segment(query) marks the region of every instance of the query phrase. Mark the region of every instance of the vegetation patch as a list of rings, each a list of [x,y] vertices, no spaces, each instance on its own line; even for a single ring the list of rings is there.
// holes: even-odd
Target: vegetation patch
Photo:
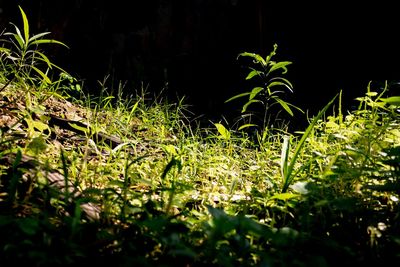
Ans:
[[[124,88],[107,88],[107,79],[101,83],[101,93],[96,96],[86,94],[77,80],[51,62],[41,49],[42,44],[65,45],[55,40],[43,39],[46,33],[30,36],[28,19],[21,8],[23,30],[13,25],[14,32],[2,34],[0,51],[0,257],[2,266],[25,264],[36,266],[70,266],[78,264],[129,266],[356,266],[360,265],[375,266],[400,263],[400,217],[399,204],[400,182],[400,98],[386,85],[381,88],[366,88],[366,94],[356,99],[359,104],[355,110],[341,110],[342,92],[324,106],[318,114],[309,117],[309,126],[292,133],[284,126],[274,126],[271,107],[277,107],[292,117],[302,110],[283,100],[286,90],[293,91],[291,83],[277,72],[284,75],[290,62],[273,62],[277,47],[266,57],[247,52],[240,55],[253,59],[247,79],[258,79],[261,83],[248,92],[232,97],[229,101],[246,98],[240,120],[234,127],[223,121],[212,122],[209,128],[198,128],[183,100],[176,103],[170,103],[160,95],[151,97],[143,88],[126,97]],[[260,123],[251,119],[255,116],[250,109],[255,104],[262,104],[264,112]]]

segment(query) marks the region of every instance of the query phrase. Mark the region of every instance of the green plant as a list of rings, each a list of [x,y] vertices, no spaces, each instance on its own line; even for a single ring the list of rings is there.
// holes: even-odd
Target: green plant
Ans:
[[[30,29],[28,19],[23,9],[19,6],[23,23],[23,32],[16,24],[10,23],[14,26],[15,32],[5,32],[4,36],[10,36],[10,40],[0,40],[6,44],[10,44],[10,47],[0,47],[0,60],[6,73],[10,77],[6,83],[0,90],[1,93],[13,80],[30,81],[34,80],[34,77],[40,78],[40,82],[44,82],[46,84],[51,84],[52,82],[48,75],[48,71],[51,69],[56,68],[64,72],[66,72],[50,61],[46,55],[38,49],[39,45],[46,44],[58,44],[66,47],[68,46],[59,41],[51,39],[42,39],[45,36],[51,33],[49,32],[45,32],[30,36]],[[43,63],[46,66],[45,70],[39,68]],[[32,69],[36,74],[31,73]]]
[[[311,133],[314,127],[317,123],[322,117],[335,100],[337,96],[335,96],[313,119],[312,121],[306,129],[301,138],[297,144],[294,152],[292,158],[289,157],[290,147],[290,137],[285,135],[282,148],[281,159],[281,172],[283,183],[282,189],[282,193],[285,193],[296,176],[296,174],[303,168],[301,168],[294,173],[296,163],[300,155],[305,144],[307,139]],[[304,164],[303,167],[307,167]]]
[[[283,100],[279,95],[285,92],[281,90],[283,88],[290,92],[293,92],[293,86],[289,80],[281,76],[274,75],[277,71],[282,70],[282,74],[286,74],[288,65],[293,63],[289,61],[273,61],[272,58],[276,55],[277,45],[276,43],[273,50],[265,59],[261,56],[259,54],[246,52],[240,53],[238,57],[248,57],[252,59],[253,66],[249,67],[250,70],[245,79],[249,80],[258,78],[260,85],[256,86],[250,91],[236,95],[225,101],[226,103],[239,98],[248,97],[247,101],[242,108],[241,113],[246,113],[250,104],[259,103],[263,105],[265,109],[264,122],[265,122],[267,114],[273,106],[277,104],[290,115],[294,116],[292,108],[302,111],[301,109]],[[258,125],[250,123],[242,125],[239,129],[243,129],[249,127]]]

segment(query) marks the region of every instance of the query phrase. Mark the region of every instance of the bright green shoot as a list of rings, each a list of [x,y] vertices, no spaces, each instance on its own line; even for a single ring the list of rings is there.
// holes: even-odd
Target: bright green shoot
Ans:
[[[281,70],[282,74],[286,74],[288,65],[293,63],[289,61],[284,61],[276,62],[271,59],[276,55],[277,45],[276,43],[273,50],[265,59],[258,54],[246,52],[240,53],[238,57],[250,57],[253,61],[255,67],[250,67],[250,71],[245,79],[248,80],[258,78],[261,80],[261,86],[254,87],[251,91],[239,94],[232,97],[224,102],[229,102],[242,97],[247,97],[247,101],[243,106],[241,112],[245,114],[251,104],[258,103],[264,105],[266,111],[274,105],[277,104],[291,116],[294,116],[292,108],[294,108],[302,112],[301,109],[283,100],[279,95],[280,94],[285,92],[280,89],[286,89],[286,91],[293,92],[293,86],[289,80],[279,75],[274,75],[277,71]],[[242,126],[241,129],[255,125],[249,124],[246,126]]]
[[[39,77],[41,81],[47,84],[51,84],[52,82],[47,73],[49,69],[57,68],[63,72],[66,72],[56,65],[52,63],[46,55],[38,50],[38,46],[44,44],[58,44],[66,47],[68,46],[59,41],[51,39],[42,39],[45,36],[51,33],[49,32],[45,32],[30,36],[30,29],[28,19],[23,9],[19,6],[22,18],[23,26],[23,32],[16,24],[10,23],[15,27],[15,32],[7,32],[3,34],[6,36],[10,36],[10,40],[0,40],[11,45],[9,48],[3,47],[0,48],[0,55],[4,57],[7,60],[9,69],[6,71],[10,72],[12,78],[0,89],[0,91],[4,90],[11,82],[14,78],[27,78],[31,77],[30,73],[32,69],[37,74],[36,77]],[[41,70],[38,66],[44,63],[47,68],[45,71]]]

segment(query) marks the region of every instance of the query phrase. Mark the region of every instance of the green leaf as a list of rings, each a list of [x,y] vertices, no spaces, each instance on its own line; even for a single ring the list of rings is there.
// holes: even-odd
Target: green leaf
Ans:
[[[9,55],[11,51],[9,51],[11,50],[3,47],[0,47],[0,53],[4,53],[8,55]]]
[[[381,98],[380,100],[388,104],[396,106],[400,106],[400,96],[392,96],[394,97],[385,98]]]
[[[238,128],[239,131],[244,129],[247,128],[252,127],[256,127],[259,125],[253,124],[245,124],[241,126]]]
[[[254,100],[254,99],[249,101],[242,107],[242,111],[241,111],[242,113],[246,112],[249,105],[253,103],[262,103],[262,101],[258,100]]]
[[[225,103],[229,102],[235,99],[240,98],[245,96],[250,95],[250,92],[245,92],[247,93],[242,93],[234,96],[225,101]]]
[[[58,44],[66,47],[69,48],[67,45],[62,42],[56,40],[50,39],[39,39],[41,40],[36,40],[29,44],[32,44],[30,45],[46,44]]]
[[[247,76],[245,79],[248,80],[254,77],[255,76],[261,76],[261,75],[263,72],[255,70],[252,70]]]
[[[46,141],[41,134],[37,137],[33,138],[30,142],[27,147],[34,155],[38,155],[38,154],[43,152],[47,149],[47,145]]]
[[[281,154],[281,172],[282,178],[286,177],[288,164],[288,159],[290,148],[290,136],[286,135],[284,137]],[[284,180],[283,182],[285,182]]]
[[[30,236],[32,236],[38,232],[40,228],[39,221],[39,220],[31,218],[23,218],[16,221],[19,228],[21,230],[26,234]]]
[[[274,98],[276,102],[278,102],[286,112],[292,116],[294,116],[294,115],[291,109],[288,104],[288,103],[277,97],[275,98]]]
[[[164,180],[165,178],[172,168],[172,167],[176,166],[179,172],[182,168],[181,161],[176,159],[177,158],[173,157],[172,158],[168,163],[165,168],[161,176],[161,180]]]
[[[42,32],[44,33],[40,33],[33,36],[29,39],[29,42],[35,41],[34,40],[42,37],[46,35],[50,34],[50,32]]]
[[[292,174],[296,161],[299,156],[302,149],[305,143],[305,142],[312,131],[314,127],[317,122],[325,113],[329,107],[330,107],[337,97],[337,94],[317,115],[312,121],[305,131],[297,145],[294,153],[291,160],[286,172],[286,174],[284,177],[284,182],[282,190],[282,193],[286,192],[294,178]]]
[[[260,87],[255,87],[251,92],[249,98],[249,100],[253,100],[260,92],[264,90],[264,88]]]
[[[67,123],[73,128],[77,130],[86,134],[89,134],[90,133],[90,129],[86,128],[88,127],[83,127],[71,122]]]
[[[217,129],[217,130],[222,138],[226,140],[229,140],[230,138],[230,133],[223,125],[219,123],[216,123],[214,124]]]
[[[41,121],[32,120],[31,123],[32,127],[33,127],[43,133],[45,130],[49,130],[49,128],[48,124],[45,123]]]
[[[17,41],[19,46],[18,48],[22,50],[25,50],[26,49],[25,44],[25,42],[18,27],[14,25],[16,30],[16,33],[8,33],[4,35],[12,35],[16,41]]]
[[[47,65],[50,69],[52,68],[52,64],[48,58],[47,56],[42,53],[38,51],[35,51],[34,53],[39,55],[41,58]]]
[[[241,56],[249,57],[253,58],[256,62],[256,63],[260,63],[265,66],[266,66],[267,62],[259,55],[254,53],[244,52],[242,53],[240,53],[238,57]]]
[[[266,64],[269,64],[271,59],[275,54],[276,56],[276,51],[278,46],[276,45],[278,44],[274,44],[273,48],[274,46],[274,48],[272,52],[266,57]]]
[[[287,70],[286,66],[292,64],[292,62],[287,61],[283,61],[281,62],[280,62],[273,64],[269,71],[270,72],[274,71],[278,69],[283,69],[283,70],[282,74],[284,74],[288,71]]]
[[[293,91],[293,86],[290,82],[290,81],[282,77],[278,77],[271,79],[268,85],[269,89],[270,88],[274,86],[284,86],[290,90],[292,93]]]
[[[299,194],[289,193],[280,193],[276,194],[270,198],[268,199],[271,200],[276,199],[280,200],[284,200],[285,201],[291,199],[296,198],[300,196]]]
[[[23,21],[24,35],[25,44],[28,44],[29,40],[29,25],[27,17],[25,13],[21,7],[19,5],[19,9],[20,9]]]
[[[51,81],[46,74],[41,71],[41,70],[36,67],[32,65],[31,64],[31,68],[35,70],[43,79],[46,83],[50,84],[52,83]]]

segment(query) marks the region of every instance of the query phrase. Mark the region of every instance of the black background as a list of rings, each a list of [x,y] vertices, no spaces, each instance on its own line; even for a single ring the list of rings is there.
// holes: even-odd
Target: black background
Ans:
[[[246,73],[243,62],[236,59],[240,52],[254,52],[266,56],[272,49],[275,42],[278,46],[276,60],[292,61],[287,77],[294,85],[295,93],[287,96],[287,100],[310,112],[315,112],[320,109],[341,89],[347,106],[351,106],[355,97],[363,95],[370,80],[377,87],[386,80],[395,84],[399,78],[400,63],[399,18],[395,8],[381,1],[377,4],[350,5],[349,1],[342,3],[335,1],[322,1],[318,4],[304,1],[294,4],[287,1],[243,0],[153,0],[142,1],[26,0],[0,0],[0,27],[10,29],[10,21],[22,26],[18,4],[25,10],[33,33],[48,31],[52,33],[51,37],[67,44],[71,48],[51,47],[48,51],[52,60],[83,81],[87,90],[96,93],[100,88],[97,81],[102,80],[109,74],[108,82],[126,81],[125,91],[133,91],[143,86],[156,93],[164,89],[173,100],[186,95],[186,101],[195,113],[214,120],[222,116],[234,118],[238,113],[239,103],[225,104],[226,99],[238,93],[251,89],[244,79]]]

